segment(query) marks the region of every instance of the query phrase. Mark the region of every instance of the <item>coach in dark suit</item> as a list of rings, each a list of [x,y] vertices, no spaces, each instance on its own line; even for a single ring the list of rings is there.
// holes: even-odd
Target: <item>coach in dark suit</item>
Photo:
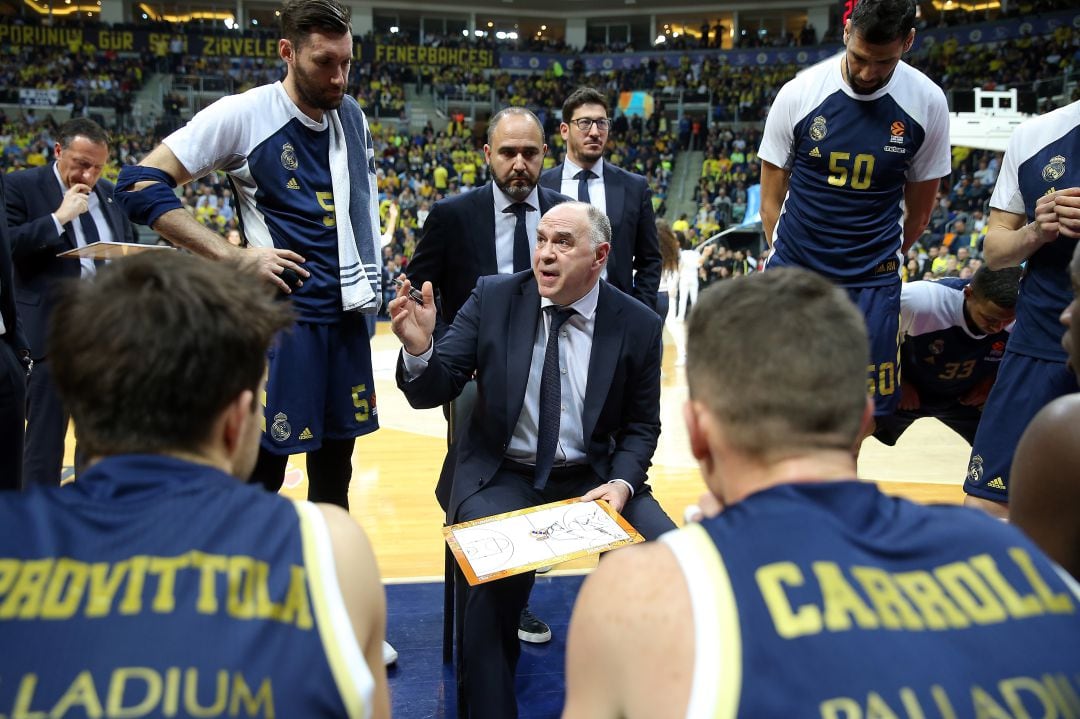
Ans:
[[[23,445],[26,401],[26,366],[29,362],[29,344],[21,330],[17,315],[9,235],[6,222],[0,221],[0,490],[21,489]],[[5,217],[6,210],[4,200],[4,175],[0,172],[0,220]]]
[[[591,88],[582,87],[571,94],[563,104],[560,132],[566,146],[564,162],[544,172],[540,180],[541,186],[592,204],[606,213],[612,225],[612,247],[604,279],[651,308],[655,308],[662,264],[651,191],[645,178],[617,167],[602,160],[611,122],[607,100],[603,94]]]
[[[113,184],[99,178],[109,155],[109,138],[103,129],[90,119],[78,118],[66,122],[58,131],[53,164],[8,174],[5,194],[15,276],[16,298],[20,319],[26,332],[35,368],[29,383],[23,471],[23,482],[59,485],[65,438],[69,416],[55,391],[46,354],[45,340],[56,287],[61,280],[94,274],[94,261],[56,257],[61,252],[100,241],[134,242],[133,230],[125,215],[113,201]]]
[[[606,499],[646,537],[652,539],[674,526],[653,497],[646,481],[659,433],[661,322],[655,313],[599,279],[610,249],[610,222],[597,208],[573,201],[553,208],[538,223],[533,272],[482,278],[445,336],[434,346],[435,312],[432,287],[425,283],[423,306],[404,296],[410,282],[390,305],[394,331],[405,346],[398,364],[398,384],[414,408],[434,407],[453,398],[473,373],[477,374],[478,400],[457,452],[447,516],[457,523],[567,498]],[[512,683],[520,649],[515,636],[519,614],[532,587],[532,573],[468,588],[465,606],[463,645],[464,684],[471,716],[507,719],[517,715]]]
[[[442,338],[457,313],[467,300],[480,277],[526,271],[530,266],[539,218],[554,206],[571,198],[537,185],[547,149],[542,124],[532,112],[524,108],[510,106],[495,114],[490,120],[484,149],[492,180],[480,188],[436,202],[425,222],[421,239],[407,269],[409,277],[418,288],[429,280],[435,288],[439,310],[435,335]],[[444,408],[448,421],[448,449],[437,494],[441,506],[445,508],[452,481],[456,447],[452,435],[471,411],[474,394],[471,385],[451,407]],[[521,616],[519,637],[525,641],[541,643],[551,640],[550,627],[526,609]]]
[[[426,281],[433,283],[441,308],[436,335],[440,337],[469,296],[480,277],[496,274],[508,274],[528,269],[539,218],[555,205],[570,199],[555,191],[537,186],[546,150],[542,125],[532,112],[524,108],[512,107],[501,110],[492,117],[488,127],[488,143],[483,147],[493,180],[478,188],[436,202],[425,222],[420,241],[407,268],[408,276],[418,288]],[[515,208],[524,203],[523,214]]]

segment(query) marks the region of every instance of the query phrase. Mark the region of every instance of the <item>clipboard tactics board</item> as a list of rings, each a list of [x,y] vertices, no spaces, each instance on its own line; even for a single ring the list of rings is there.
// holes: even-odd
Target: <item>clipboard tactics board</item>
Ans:
[[[169,250],[175,250],[174,247],[162,245],[149,245],[134,243],[102,241],[58,253],[57,257],[62,257],[80,259],[107,260],[115,260],[131,254],[138,254],[146,251]]]
[[[541,566],[552,565],[644,541],[643,537],[604,500],[582,502],[576,498],[505,513],[444,527],[444,536],[462,571],[471,586],[531,571]]]

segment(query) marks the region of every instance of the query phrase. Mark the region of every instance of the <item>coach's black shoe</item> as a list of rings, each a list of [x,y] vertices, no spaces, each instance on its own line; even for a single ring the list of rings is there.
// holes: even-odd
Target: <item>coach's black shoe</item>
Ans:
[[[539,619],[526,607],[522,610],[519,621],[518,638],[523,641],[536,644],[541,644],[550,641],[552,636],[551,631],[548,625]]]

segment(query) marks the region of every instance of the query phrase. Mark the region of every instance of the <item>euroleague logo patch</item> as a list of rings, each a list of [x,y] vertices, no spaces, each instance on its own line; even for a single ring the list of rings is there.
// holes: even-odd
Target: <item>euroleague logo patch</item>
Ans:
[[[890,127],[890,135],[889,142],[895,144],[903,144],[906,129],[904,123],[898,120],[892,123]]]

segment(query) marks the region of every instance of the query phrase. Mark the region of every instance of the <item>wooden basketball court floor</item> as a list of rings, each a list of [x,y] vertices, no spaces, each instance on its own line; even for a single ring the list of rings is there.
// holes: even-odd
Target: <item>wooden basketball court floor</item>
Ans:
[[[387,322],[380,322],[372,346],[380,430],[358,439],[353,461],[354,471],[350,492],[351,513],[369,534],[385,582],[442,581],[444,556],[441,529],[444,517],[434,497],[434,487],[445,451],[446,426],[441,410],[413,410],[394,383],[394,369],[399,346]],[[870,438],[863,446],[859,466],[860,477],[878,482],[884,491],[922,502],[961,502],[963,495],[961,487],[970,449],[962,439],[935,419],[917,420],[894,447],[887,447]],[[686,505],[695,503],[705,488],[688,448],[680,409],[687,395],[684,368],[674,366],[675,350],[669,335],[665,334],[661,406],[662,431],[649,479],[660,504],[679,525]],[[307,484],[302,455],[290,459],[283,493],[293,497],[306,498]],[[595,558],[562,565],[551,573],[579,573],[596,564]],[[74,439],[69,431],[65,465],[72,466]]]

